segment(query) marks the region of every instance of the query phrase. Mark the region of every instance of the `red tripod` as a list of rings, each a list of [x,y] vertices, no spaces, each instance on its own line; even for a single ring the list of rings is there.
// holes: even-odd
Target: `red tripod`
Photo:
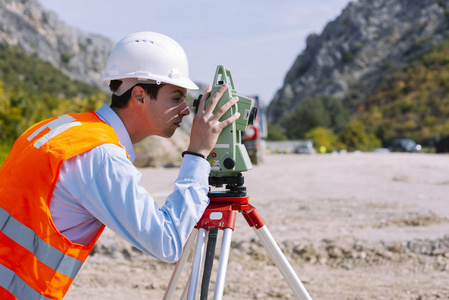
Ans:
[[[214,299],[222,299],[223,291],[230,249],[232,232],[235,226],[236,212],[242,213],[249,226],[252,227],[297,298],[303,300],[308,300],[312,299],[268,230],[263,219],[255,207],[249,204],[249,198],[246,194],[246,189],[243,185],[243,176],[241,176],[241,182],[236,184],[232,183],[226,186],[226,191],[209,193],[210,203],[187,242],[182,256],[175,268],[163,299],[171,299],[176,287],[177,282],[196,238],[198,235],[190,278],[183,293],[182,298],[192,300],[196,297],[201,268],[204,261],[203,276],[200,299],[207,299],[207,295],[212,267],[214,256],[217,233],[219,229],[224,230],[214,295]],[[209,239],[207,243],[206,255],[204,260],[205,245],[207,235]]]

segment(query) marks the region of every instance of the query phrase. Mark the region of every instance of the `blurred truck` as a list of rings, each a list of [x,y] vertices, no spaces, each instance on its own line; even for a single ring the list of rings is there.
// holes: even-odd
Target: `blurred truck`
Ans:
[[[242,144],[244,144],[246,148],[252,163],[256,165],[263,162],[263,160],[265,149],[265,142],[264,138],[268,137],[267,136],[267,132],[266,115],[265,109],[258,96],[252,96],[248,97],[255,100],[255,106],[257,109],[257,115],[252,125],[248,127],[247,131],[242,132]]]

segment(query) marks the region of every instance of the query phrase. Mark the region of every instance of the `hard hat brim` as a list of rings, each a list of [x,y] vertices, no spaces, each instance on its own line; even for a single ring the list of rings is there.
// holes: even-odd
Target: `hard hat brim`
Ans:
[[[159,84],[166,83],[192,90],[198,90],[199,88],[193,81],[187,78],[169,79],[171,78],[162,78],[158,76],[152,76],[148,78],[143,77],[127,76],[119,75],[115,76],[111,76],[105,75],[102,79],[103,81],[118,80],[124,80],[133,78],[138,80],[140,82],[138,83],[155,84]]]

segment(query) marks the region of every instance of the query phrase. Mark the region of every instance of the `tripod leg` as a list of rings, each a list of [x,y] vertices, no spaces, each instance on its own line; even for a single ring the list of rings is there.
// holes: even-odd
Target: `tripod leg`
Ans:
[[[223,295],[224,287],[225,280],[231,244],[232,230],[231,228],[225,228],[224,230],[222,244],[220,257],[218,269],[217,273],[217,277],[214,296],[214,300],[221,300]]]
[[[204,248],[206,240],[206,229],[200,227],[198,234],[194,257],[193,261],[191,277],[188,296],[188,300],[194,300],[196,295],[198,286],[199,278],[203,260]]]
[[[213,266],[215,250],[218,231],[218,228],[211,228],[209,231],[208,239],[207,243],[205,260],[203,272],[203,276],[200,293],[200,300],[207,300],[208,293],[210,280]]]
[[[172,297],[177,285],[178,281],[191,250],[193,246],[198,233],[198,229],[194,229],[191,234],[184,248],[183,253],[180,259],[177,263],[175,269],[172,274],[171,278],[163,299],[166,300],[170,300]]]
[[[253,227],[255,232],[280,271],[284,278],[286,280],[296,297],[301,300],[312,300],[312,299],[287,260],[285,256],[278,245],[265,225],[257,229]]]
[[[182,294],[180,300],[187,300],[188,292],[191,280],[191,274],[190,274],[187,282],[185,286]]]

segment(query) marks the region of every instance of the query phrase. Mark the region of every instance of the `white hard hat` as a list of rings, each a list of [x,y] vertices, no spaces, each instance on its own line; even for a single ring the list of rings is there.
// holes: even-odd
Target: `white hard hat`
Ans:
[[[185,53],[181,46],[174,40],[162,34],[151,32],[139,32],[128,35],[117,43],[113,49],[107,61],[105,73],[102,80],[122,80],[123,82],[116,94],[122,94],[134,85],[138,83],[157,83],[155,84],[167,83],[189,89],[198,89],[198,87],[189,77],[188,61]]]

